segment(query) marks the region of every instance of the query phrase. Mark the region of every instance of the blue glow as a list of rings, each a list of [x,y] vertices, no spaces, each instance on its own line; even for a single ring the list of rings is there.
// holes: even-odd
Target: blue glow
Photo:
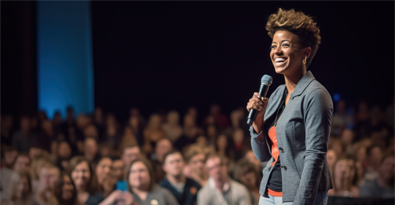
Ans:
[[[60,110],[63,118],[65,117],[66,107],[70,105],[74,108],[74,113],[89,113],[93,112],[94,106],[93,69],[91,37],[90,8],[90,1],[81,1],[77,2],[67,1],[63,2],[53,1],[37,1],[37,67],[38,77],[37,81],[38,87],[38,102],[39,110],[46,111],[49,118],[52,118],[55,112]]]
[[[340,99],[340,94],[339,93],[335,93],[333,96],[333,98],[334,102],[338,102]]]

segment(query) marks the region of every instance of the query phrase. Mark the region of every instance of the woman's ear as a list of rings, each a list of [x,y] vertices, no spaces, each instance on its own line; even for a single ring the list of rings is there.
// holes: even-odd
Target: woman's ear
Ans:
[[[303,49],[303,55],[307,58],[309,58],[310,54],[311,56],[312,48],[311,47],[307,47]]]

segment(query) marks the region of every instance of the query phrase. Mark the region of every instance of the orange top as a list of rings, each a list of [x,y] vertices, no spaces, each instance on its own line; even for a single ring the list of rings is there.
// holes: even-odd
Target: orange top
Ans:
[[[269,129],[268,134],[268,135],[272,143],[271,150],[271,154],[274,159],[274,161],[271,165],[272,168],[276,163],[278,161],[279,153],[277,139],[276,131],[276,127],[274,126],[273,126]],[[268,188],[268,194],[272,196],[280,197],[282,196],[282,192],[277,192],[272,190]]]

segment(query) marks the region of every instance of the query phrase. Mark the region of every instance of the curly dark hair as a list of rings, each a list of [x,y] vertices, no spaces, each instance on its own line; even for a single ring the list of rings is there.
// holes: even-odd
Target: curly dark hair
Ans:
[[[304,48],[311,47],[312,51],[310,56],[307,60],[307,64],[306,67],[308,68],[312,61],[314,57],[321,42],[320,30],[315,22],[312,17],[306,15],[302,12],[297,12],[293,9],[289,10],[284,10],[279,8],[277,12],[270,15],[266,24],[266,30],[268,31],[268,35],[272,38],[276,31],[281,30],[285,30],[295,34],[299,37],[300,44]]]

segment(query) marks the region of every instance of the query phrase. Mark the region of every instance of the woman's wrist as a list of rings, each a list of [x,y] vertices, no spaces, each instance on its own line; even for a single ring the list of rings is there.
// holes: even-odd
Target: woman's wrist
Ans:
[[[263,122],[260,122],[260,123],[256,121],[254,121],[252,125],[255,133],[258,134],[262,131],[261,127],[262,127]]]

